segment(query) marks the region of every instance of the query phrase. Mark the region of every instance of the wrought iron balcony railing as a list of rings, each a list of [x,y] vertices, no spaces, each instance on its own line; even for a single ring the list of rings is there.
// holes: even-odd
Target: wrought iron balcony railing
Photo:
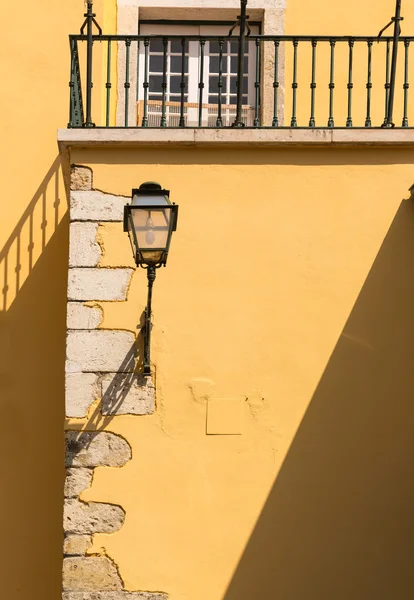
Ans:
[[[71,64],[70,77],[70,106],[69,127],[228,127],[235,125],[249,127],[378,127],[387,126],[408,127],[414,118],[414,107],[409,104],[409,81],[414,74],[409,61],[409,49],[414,37],[400,37],[397,42],[398,56],[395,60],[395,97],[391,88],[393,37],[279,36],[247,35],[241,48],[239,36],[123,35],[92,35],[70,35]],[[389,119],[390,100],[394,109],[393,125]]]

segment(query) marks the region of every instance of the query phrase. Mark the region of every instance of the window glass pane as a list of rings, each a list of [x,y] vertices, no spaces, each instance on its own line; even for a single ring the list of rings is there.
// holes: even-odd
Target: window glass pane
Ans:
[[[149,100],[155,100],[159,101],[162,100],[162,96],[160,94],[156,95],[158,94],[149,94]]]
[[[151,53],[154,52],[163,52],[163,44],[161,39],[151,39],[150,42],[149,49]]]
[[[174,94],[181,93],[181,76],[175,76],[175,75],[170,77],[170,92]],[[188,78],[189,77],[185,76],[184,80],[185,86],[184,90],[186,94],[187,90],[188,92]]]
[[[218,54],[219,52],[219,45],[218,41],[210,41],[209,44],[209,53],[212,54]]]
[[[236,56],[231,56],[230,59],[231,63],[230,67],[231,73],[236,73],[237,75],[238,69],[238,57]],[[244,56],[244,73],[248,73],[248,56]]]
[[[230,104],[236,104],[237,102],[237,96],[235,95],[230,95]]]
[[[181,56],[171,56],[170,68],[170,72],[173,73],[181,73],[182,71],[182,61]],[[184,62],[184,72],[188,74],[188,57],[185,57]]]
[[[149,91],[152,92],[161,92],[162,90],[162,76],[158,75],[150,75],[149,78]]]
[[[163,67],[163,56],[159,55],[150,55],[149,60],[149,69],[151,72],[155,72],[162,73]]]
[[[237,83],[236,85],[237,77],[233,75],[230,79],[230,93],[237,93]],[[243,90],[242,90],[244,94],[247,94],[248,90],[248,80],[247,76],[244,76],[243,79]]]
[[[173,39],[175,40],[171,40],[171,53],[181,54],[182,52],[182,43],[181,39]],[[185,49],[185,53],[188,54],[188,42],[186,39],[184,45]]]
[[[217,73],[218,75],[219,69],[219,56],[210,56],[210,73]],[[223,74],[227,73],[228,59],[228,57],[224,56],[223,56],[222,61],[222,72]]]
[[[247,105],[248,104],[249,104],[248,100],[248,96],[247,95],[243,95],[242,98],[242,103]]]
[[[237,54],[238,52],[239,42],[237,41],[231,41],[230,44],[230,50],[233,55],[233,53]],[[245,52],[248,52],[248,41],[245,41]]]
[[[219,77],[217,76],[210,76],[209,79],[209,91],[211,92],[218,93],[218,87]],[[226,93],[227,91],[227,78],[222,78],[222,85],[221,89],[222,93]]]
[[[218,104],[218,96],[216,95],[209,95],[209,96],[208,100],[209,104]]]

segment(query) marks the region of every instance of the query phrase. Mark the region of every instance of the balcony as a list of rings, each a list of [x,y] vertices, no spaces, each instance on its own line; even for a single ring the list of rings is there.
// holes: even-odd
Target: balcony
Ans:
[[[392,123],[387,121],[390,106],[393,37],[279,36],[250,35],[246,37],[241,51],[239,37],[233,35],[217,36],[143,35],[130,36],[93,34],[88,52],[88,35],[70,35],[71,60],[69,128],[91,127],[154,128],[228,128],[236,126],[247,128],[378,128],[386,126],[408,128],[413,118],[413,107],[409,105],[409,89],[412,70],[409,60],[409,50],[413,37],[399,38],[395,75],[395,95],[392,100],[394,119]],[[239,57],[241,52],[241,74]]]

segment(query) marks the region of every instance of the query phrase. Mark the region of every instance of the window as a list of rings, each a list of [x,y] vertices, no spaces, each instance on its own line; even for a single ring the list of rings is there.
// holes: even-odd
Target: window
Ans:
[[[183,49],[181,39],[171,39],[167,43],[165,68],[166,78],[165,114],[168,127],[180,125]],[[216,127],[219,114],[219,67],[220,45],[218,40],[206,42],[204,48],[204,84],[201,117],[202,126]],[[199,122],[199,114],[201,58],[201,46],[199,41],[186,41],[184,49],[184,121],[186,126],[196,126]],[[221,118],[223,126],[232,125],[236,112],[238,41],[236,36],[234,41],[222,41],[222,52]],[[160,126],[162,112],[164,57],[164,48],[163,39],[150,41],[149,50],[148,126]],[[160,35],[227,36],[231,26],[202,25],[198,26],[141,24],[140,35]],[[243,86],[243,106],[242,117],[246,125],[252,125],[254,114],[255,43],[246,41],[245,50]],[[142,122],[144,96],[145,48],[141,41],[139,50],[138,107],[138,124]],[[252,28],[253,35],[259,32],[257,26]]]

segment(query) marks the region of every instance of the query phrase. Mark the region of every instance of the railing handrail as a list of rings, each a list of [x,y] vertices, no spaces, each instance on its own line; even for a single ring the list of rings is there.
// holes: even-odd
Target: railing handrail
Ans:
[[[247,36],[247,40],[257,41],[257,40],[265,42],[283,41],[296,41],[300,42],[309,41],[326,41],[347,42],[351,41],[358,42],[373,42],[384,43],[393,41],[393,36],[383,36],[380,38],[374,35],[370,36],[337,35],[252,35]],[[238,41],[238,36],[220,35],[194,35],[160,34],[122,34],[104,34],[100,35],[94,34],[92,37],[93,41],[106,41],[123,42],[128,41],[142,41],[156,39],[180,40],[184,39],[188,41],[214,41],[218,40],[231,41]],[[68,39],[79,41],[87,41],[87,36],[79,34],[71,34]],[[400,35],[399,42],[410,41],[414,41],[414,36],[408,36]]]

